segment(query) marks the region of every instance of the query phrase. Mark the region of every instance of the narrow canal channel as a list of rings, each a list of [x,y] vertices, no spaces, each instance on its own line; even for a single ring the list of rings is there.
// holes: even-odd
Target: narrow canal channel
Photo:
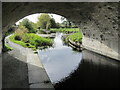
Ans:
[[[62,36],[64,34],[60,33],[56,33],[56,37],[54,39],[54,47],[49,48],[45,50],[41,50],[38,52],[41,60],[46,70],[48,75],[50,78],[52,82],[52,83],[56,83],[66,77],[77,68],[82,58],[82,53],[80,52],[73,51],[73,49],[72,48],[65,45],[63,45]]]
[[[62,33],[56,33],[56,37],[54,39],[54,46],[53,48],[49,48],[45,50],[41,50],[38,52],[43,64],[45,69],[46,69],[47,73],[55,87],[56,90],[62,88],[120,88],[120,62],[116,60],[103,56],[93,52],[86,50],[81,51],[83,52],[79,52],[73,51],[73,49],[72,48],[67,46],[63,44],[63,42],[61,38],[62,37]]]

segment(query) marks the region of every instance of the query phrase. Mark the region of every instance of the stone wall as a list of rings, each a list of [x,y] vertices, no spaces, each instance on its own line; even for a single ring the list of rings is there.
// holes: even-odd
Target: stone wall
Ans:
[[[4,36],[4,32],[8,30],[6,29],[10,27],[9,26],[13,24],[20,19],[28,15],[38,13],[53,13],[61,15],[67,18],[73,22],[73,23],[77,24],[80,29],[82,30],[83,36],[83,46],[86,48],[98,53],[120,60],[120,58],[118,58],[118,18],[118,3],[110,3],[104,2],[98,3],[100,2],[92,3],[88,2],[84,3],[78,2],[80,3],[75,2],[67,3],[68,2],[60,3],[41,3],[43,2],[37,3],[32,3],[28,2],[24,3],[19,3],[15,2],[17,3],[3,3],[3,34]]]
[[[82,30],[84,36],[83,41],[83,46],[86,48],[96,52],[113,58],[118,59],[118,7],[117,3],[101,3],[95,7],[94,12],[91,13],[91,16],[88,16],[88,18],[87,22],[82,22],[82,25],[81,23],[80,27]]]

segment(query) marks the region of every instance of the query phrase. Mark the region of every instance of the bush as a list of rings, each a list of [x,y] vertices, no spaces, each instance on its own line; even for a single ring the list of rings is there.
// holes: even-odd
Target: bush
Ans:
[[[15,40],[16,40],[20,41],[21,39],[21,37],[19,36],[15,36]]]
[[[35,33],[37,29],[37,25],[36,24],[32,22],[27,19],[23,19],[22,22],[20,22],[19,28],[23,28],[23,27],[27,29],[29,31],[27,32],[34,33]]]
[[[39,47],[45,46],[44,47],[48,46],[52,46],[53,40],[48,38],[44,38],[32,33],[26,33],[26,36],[28,37],[22,37],[22,40],[21,41],[15,40],[16,35],[14,33],[11,37],[10,35],[10,40],[13,42],[18,44],[24,47],[33,48],[33,50],[37,49]],[[29,39],[28,40],[28,38],[29,38]],[[23,39],[24,39],[24,40],[23,41]],[[27,42],[26,43],[26,41],[27,41]]]
[[[10,41],[11,41],[20,45],[24,47],[28,47],[25,45],[27,44],[21,41],[15,40],[15,34],[14,34],[9,37]]]
[[[22,27],[18,29],[15,31],[15,40],[21,41],[20,40],[24,42],[28,42],[29,38],[29,36],[27,34],[28,30],[24,27]]]

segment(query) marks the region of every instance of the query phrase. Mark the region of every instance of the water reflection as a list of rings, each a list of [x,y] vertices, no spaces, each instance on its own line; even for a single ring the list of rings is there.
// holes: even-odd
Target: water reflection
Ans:
[[[80,64],[79,65],[78,69],[67,78],[59,83],[60,84],[56,84],[55,87],[56,89],[63,88],[120,88],[120,62],[117,61],[110,58],[106,57],[103,56],[92,52],[87,50],[85,50],[81,53],[83,53],[83,59],[82,59]]]
[[[61,39],[62,34],[58,33],[57,32],[55,39],[54,38],[55,45],[54,43],[54,48],[50,48],[46,50],[40,51],[39,52],[40,58],[52,82],[52,83],[56,83],[55,86],[55,88],[56,90],[62,88],[120,88],[120,62],[116,60],[103,56],[87,50],[83,50],[82,53],[73,51],[72,48],[71,48],[67,46],[63,46],[63,43]],[[59,81],[59,83],[56,82]]]
[[[56,36],[54,40],[54,48],[58,48],[63,47],[63,43],[61,39],[63,34],[61,33],[56,33]]]
[[[59,81],[64,78],[68,76],[69,76],[69,74],[77,68],[81,60],[82,56],[83,55],[79,52],[76,52],[72,50],[72,48],[67,46],[63,46],[63,43],[61,37],[62,37],[62,33],[56,33],[56,36],[54,40],[54,48],[50,48],[46,50],[41,50],[38,52],[41,60],[52,82],[53,83],[57,83],[57,81]]]

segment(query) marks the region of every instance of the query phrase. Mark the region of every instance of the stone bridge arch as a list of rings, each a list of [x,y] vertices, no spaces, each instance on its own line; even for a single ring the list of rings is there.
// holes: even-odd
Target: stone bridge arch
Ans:
[[[108,56],[115,59],[120,60],[119,56],[118,47],[118,40],[119,36],[118,31],[118,5],[117,1],[116,3],[100,2],[102,3],[96,2],[73,2],[32,2],[6,2],[2,3],[2,10],[3,8],[2,14],[3,18],[2,22],[3,26],[2,25],[3,31],[3,37],[6,30],[7,32],[7,27],[8,29],[10,25],[14,24],[14,23],[22,18],[31,14],[40,13],[53,13],[61,15],[67,18],[77,25],[82,30],[83,36],[83,47],[103,55]]]

